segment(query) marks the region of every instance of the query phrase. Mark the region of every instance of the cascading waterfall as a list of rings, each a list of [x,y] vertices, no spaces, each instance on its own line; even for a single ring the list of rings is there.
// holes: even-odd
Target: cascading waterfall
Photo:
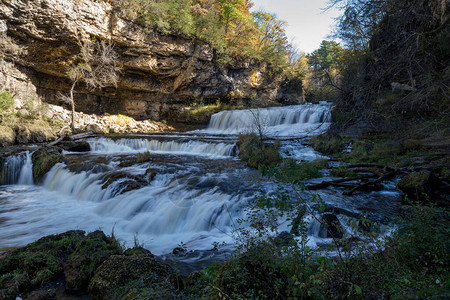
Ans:
[[[211,118],[207,132],[211,133],[226,134],[236,134],[263,129],[267,135],[278,136],[288,136],[317,134],[318,131],[326,130],[331,120],[331,110],[332,106],[329,102],[319,104],[310,104],[291,106],[256,109],[224,111],[214,114]]]
[[[329,126],[331,105],[323,103],[252,110],[226,111],[214,114],[207,129],[178,135],[131,136],[127,138],[90,138],[91,153],[65,153],[64,163],[58,163],[46,174],[40,186],[33,185],[31,153],[25,152],[8,158],[5,162],[2,175],[4,186],[0,187],[0,247],[14,247],[28,243],[44,235],[75,229],[91,231],[101,228],[108,234],[114,228],[115,235],[132,245],[136,232],[140,241],[155,254],[168,253],[182,241],[190,249],[210,250],[214,242],[232,243],[231,231],[236,228],[237,220],[246,216],[245,206],[256,197],[262,185],[269,192],[276,192],[276,188],[256,171],[248,168],[235,158],[236,133],[254,130],[255,116],[260,119],[266,134],[278,137],[303,137],[321,132]],[[289,150],[289,155],[300,160],[310,160],[316,157],[311,151],[301,151],[301,141],[286,139],[280,148]],[[372,211],[388,206],[392,198],[385,196],[385,201],[380,199],[379,195],[372,194],[366,205],[372,205]],[[319,236],[320,224],[310,218],[310,235],[313,247],[316,240],[323,242]],[[137,154],[149,151],[151,160],[137,163]],[[342,203],[342,194],[334,196],[326,194],[327,202]],[[346,201],[361,205],[362,201],[359,196],[355,201]]]
[[[15,155],[9,156],[4,163],[2,174],[2,184],[5,185],[15,184],[24,185],[34,185],[33,174],[33,167],[32,163],[31,154],[28,150],[26,152]]]
[[[115,140],[107,138],[102,138],[98,139],[92,139],[88,140],[92,151],[100,153],[140,152],[147,151],[159,153],[172,153],[187,154],[211,156],[232,156],[235,147],[235,143],[215,143],[192,140],[186,141],[164,141],[153,139],[119,139]]]

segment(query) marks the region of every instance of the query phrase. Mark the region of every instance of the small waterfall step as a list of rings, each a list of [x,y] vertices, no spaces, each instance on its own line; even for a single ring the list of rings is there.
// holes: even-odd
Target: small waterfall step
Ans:
[[[215,142],[207,142],[193,139],[189,140],[165,140],[155,139],[133,138],[132,139],[126,138],[117,139],[105,138],[98,138],[94,139],[89,139],[88,141],[91,147],[91,151],[95,153],[122,153],[144,152],[169,153],[186,154],[219,157],[227,157],[234,156],[236,147],[235,143]]]
[[[5,161],[3,166],[1,179],[2,178],[1,185],[12,185],[16,184],[21,185],[34,185],[33,175],[32,154],[28,151],[17,154],[9,156]]]

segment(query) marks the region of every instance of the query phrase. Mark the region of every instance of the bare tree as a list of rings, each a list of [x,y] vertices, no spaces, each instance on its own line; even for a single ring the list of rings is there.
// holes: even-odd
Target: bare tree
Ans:
[[[72,84],[68,95],[60,95],[63,100],[71,105],[72,114],[71,115],[71,128],[73,133],[75,129],[75,124],[74,120],[75,116],[75,109],[74,92],[77,85],[82,81],[90,91],[102,89],[109,86],[117,87],[119,80],[119,75],[123,67],[118,62],[118,55],[115,50],[113,43],[104,41],[92,43],[91,41],[86,41],[84,42],[80,42],[80,52],[76,61],[76,62],[69,67],[66,73],[72,82]]]
[[[268,116],[262,116],[261,111],[260,109],[251,109],[250,112],[253,118],[252,127],[252,128],[257,134],[259,138],[260,144],[260,148],[263,149],[264,141],[266,137],[268,130]]]

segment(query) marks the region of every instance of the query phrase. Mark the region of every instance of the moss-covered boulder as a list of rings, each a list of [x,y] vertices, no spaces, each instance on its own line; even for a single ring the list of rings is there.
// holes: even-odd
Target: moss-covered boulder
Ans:
[[[404,177],[397,183],[397,187],[408,196],[409,199],[415,201],[419,200],[422,201],[427,201],[433,193],[435,189],[438,184],[438,178],[432,174],[429,170],[424,170],[422,171],[414,172],[410,173]]]
[[[81,291],[87,290],[88,284],[96,269],[110,256],[122,253],[122,249],[119,243],[115,240],[106,236],[102,231],[95,231],[85,236],[79,243],[75,251],[70,256],[64,267],[65,282],[66,289],[78,292]]]
[[[84,231],[69,231],[65,233],[44,237],[33,243],[21,248],[6,252],[0,255],[0,299],[15,299],[17,294],[26,292],[49,283],[59,281],[63,278],[63,265],[70,255],[76,249],[77,245],[82,239],[84,235]]]
[[[89,292],[93,299],[172,299],[182,287],[182,283],[181,279],[170,266],[162,262],[157,261],[149,251],[134,248],[127,252],[130,255],[114,255],[107,259],[97,270],[89,286]]]
[[[32,156],[33,168],[33,176],[35,181],[39,181],[53,166],[63,160],[62,149],[58,147],[43,147],[35,151]]]

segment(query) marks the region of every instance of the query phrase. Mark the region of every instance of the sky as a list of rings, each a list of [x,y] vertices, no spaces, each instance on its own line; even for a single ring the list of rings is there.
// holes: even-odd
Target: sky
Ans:
[[[299,50],[309,53],[319,48],[321,41],[328,38],[326,37],[333,31],[334,18],[339,15],[339,11],[335,9],[323,13],[322,9],[327,7],[327,0],[253,0],[254,6],[252,11],[262,10],[266,12],[275,13],[278,18],[287,22],[286,32],[289,40],[295,44]]]

